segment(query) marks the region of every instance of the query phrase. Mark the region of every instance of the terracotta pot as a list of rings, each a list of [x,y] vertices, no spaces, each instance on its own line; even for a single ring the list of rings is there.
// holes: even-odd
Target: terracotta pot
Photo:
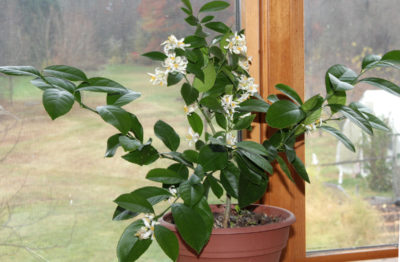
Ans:
[[[251,210],[261,213],[261,212],[274,216],[280,216],[284,219],[278,223],[242,228],[220,229],[214,229],[208,242],[199,256],[185,243],[178,233],[175,225],[164,221],[168,216],[171,217],[171,213],[167,214],[161,219],[160,223],[174,232],[178,237],[180,248],[178,262],[193,262],[195,261],[208,262],[272,262],[279,261],[282,250],[286,247],[290,227],[295,221],[295,216],[289,211],[278,207],[262,205],[254,205],[247,207]],[[223,205],[211,205],[212,212],[223,212]]]

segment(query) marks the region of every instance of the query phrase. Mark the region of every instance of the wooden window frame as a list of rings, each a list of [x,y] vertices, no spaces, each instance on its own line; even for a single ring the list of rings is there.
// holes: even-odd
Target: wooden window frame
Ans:
[[[297,91],[302,99],[304,98],[304,0],[241,0],[242,12],[241,26],[246,29],[246,35],[249,55],[253,57],[253,64],[250,72],[260,85],[260,94],[265,99],[271,94],[277,94],[274,84],[283,83],[289,85]],[[294,184],[278,170],[270,179],[269,189],[262,200],[263,203],[286,208],[294,213],[297,220],[291,229],[288,245],[283,254],[282,262],[337,262],[396,257],[399,249],[394,247],[369,249],[359,249],[349,252],[315,252],[306,254],[305,209],[305,183],[299,178]],[[262,142],[273,132],[262,120],[266,116],[259,114],[254,123],[253,130],[242,135],[246,139]],[[305,161],[305,154],[304,137],[301,137],[296,145],[296,151],[301,160]]]

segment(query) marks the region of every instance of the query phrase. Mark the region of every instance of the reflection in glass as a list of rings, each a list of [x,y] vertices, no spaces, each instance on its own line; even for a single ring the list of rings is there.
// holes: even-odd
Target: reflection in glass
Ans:
[[[385,121],[392,129],[390,133],[375,132],[374,138],[363,135],[359,129],[348,122],[339,122],[336,126],[357,144],[357,153],[353,154],[326,133],[317,131],[306,137],[306,164],[312,176],[312,183],[307,188],[306,233],[307,251],[318,250],[352,248],[366,246],[389,245],[398,243],[400,204],[400,184],[400,158],[400,118],[398,114],[400,107],[400,98],[386,93],[366,85],[359,85],[350,94],[348,102],[359,101],[368,107]],[[381,54],[393,49],[398,49],[400,42],[398,31],[398,0],[338,0],[334,1],[324,0],[305,0],[305,56],[306,96],[321,92],[325,93],[325,73],[329,66],[340,63],[348,66],[356,72],[360,71],[362,57],[368,54]],[[374,72],[374,74],[389,76],[394,82],[400,83],[399,71],[395,72],[391,69]]]

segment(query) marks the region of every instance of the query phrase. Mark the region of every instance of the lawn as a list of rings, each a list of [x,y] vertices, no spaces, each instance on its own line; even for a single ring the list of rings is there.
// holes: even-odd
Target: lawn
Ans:
[[[19,117],[17,124],[4,139],[0,136],[0,161],[17,141],[16,146],[0,164],[0,262],[31,261],[73,262],[80,261],[116,261],[115,248],[118,240],[124,228],[129,222],[114,222],[110,220],[115,207],[112,201],[119,195],[140,186],[153,184],[144,178],[149,168],[134,166],[118,157],[124,152],[119,151],[115,158],[107,159],[103,158],[107,138],[116,133],[115,129],[90,112],[75,106],[70,114],[55,121],[50,120],[41,105],[41,91],[29,85],[28,79],[14,79],[14,105],[2,106]],[[307,245],[311,248],[329,247],[336,248],[339,241],[347,245],[367,243],[360,240],[360,236],[367,238],[371,235],[365,232],[377,221],[376,213],[368,211],[370,207],[360,200],[363,196],[379,194],[369,190],[360,178],[345,178],[344,188],[350,192],[357,187],[359,194],[350,200],[338,201],[336,193],[330,193],[325,190],[325,182],[335,183],[338,174],[335,166],[320,169],[312,168],[311,176],[314,182],[309,189],[307,209],[308,214]],[[106,76],[136,91],[143,92],[141,98],[125,108],[138,115],[146,131],[145,138],[154,137],[153,142],[160,151],[167,150],[153,134],[153,125],[159,118],[170,123],[181,136],[181,145],[185,148],[187,144],[184,138],[187,128],[179,87],[164,88],[151,86],[146,72],[154,71],[152,67],[119,65],[114,65],[92,73],[91,76]],[[335,140],[324,134],[320,139],[307,139],[307,157],[308,161],[312,152],[317,153],[322,163],[334,162],[335,158],[331,151],[325,149],[336,145]],[[138,261],[144,262],[158,262],[169,261],[154,241],[150,251]],[[101,95],[83,96],[90,106],[103,105],[105,99]],[[356,208],[359,213],[367,214],[360,227],[352,228],[356,214],[352,210]],[[347,230],[351,237],[347,237],[345,242],[342,236],[337,234],[338,228]],[[330,217],[320,215],[324,207],[329,207],[332,213]],[[11,119],[3,117],[1,124],[11,124]],[[0,79],[0,92],[4,87],[7,79]],[[157,167],[165,166],[168,161],[157,161]],[[327,228],[325,223],[331,223],[335,226]],[[331,204],[325,205],[329,200]]]

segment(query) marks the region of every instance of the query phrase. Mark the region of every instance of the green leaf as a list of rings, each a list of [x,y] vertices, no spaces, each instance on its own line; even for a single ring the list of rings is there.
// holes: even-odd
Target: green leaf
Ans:
[[[141,166],[144,165],[148,165],[152,163],[158,159],[159,155],[156,149],[150,145],[147,145],[138,150],[133,151],[127,154],[122,156],[122,158],[129,162],[137,164]]]
[[[221,174],[220,177],[221,183],[228,194],[237,199],[238,198],[238,194],[239,182],[240,171],[232,162],[228,162],[227,166],[225,169],[221,170]]]
[[[208,108],[213,111],[221,113],[225,111],[224,110],[222,106],[220,101],[216,98],[215,97],[207,96],[200,100],[199,104]]]
[[[185,21],[190,25],[193,26],[197,26],[197,25],[199,21],[197,18],[192,15],[189,15],[186,19],[185,17]]]
[[[186,180],[178,173],[172,170],[168,169],[161,168],[157,168],[149,171],[146,176],[146,179],[156,182],[158,182],[166,184],[177,184],[182,182]]]
[[[69,112],[71,109],[74,103],[74,97],[70,92],[53,88],[51,89],[47,89],[43,92],[42,99],[44,107],[46,111],[53,120]]]
[[[119,143],[125,151],[132,151],[136,150],[142,146],[142,143],[138,140],[130,138],[126,136],[119,136]]]
[[[156,51],[152,51],[154,52],[150,52],[142,54],[142,56],[149,58],[152,60],[159,61],[164,61],[167,57],[168,56],[164,54],[164,53]]]
[[[43,78],[47,81],[46,82],[41,78],[37,78],[33,80],[30,81],[32,84],[44,91],[45,90],[51,88],[56,88],[64,90],[69,92],[73,95],[75,90],[75,85],[71,82],[67,80],[62,79],[53,77],[45,77]]]
[[[185,205],[192,207],[200,201],[200,200],[203,196],[204,192],[204,188],[202,184],[200,179],[195,175],[192,175],[188,180],[181,183],[178,189],[179,196],[184,200]]]
[[[228,26],[221,22],[210,22],[206,24],[205,23],[205,28],[206,27],[214,31],[224,34],[228,32],[230,32],[230,28]]]
[[[201,67],[201,65],[194,63],[189,62],[186,69],[187,73],[190,73],[195,75],[195,77],[199,79],[199,80],[204,82],[204,77],[205,79],[204,73]]]
[[[123,109],[122,108],[111,105],[106,105],[108,106],[100,106],[96,108],[96,110],[100,115],[104,121],[112,125],[120,131],[121,133],[126,134],[128,133],[131,127],[131,118],[129,113]]]
[[[304,125],[308,125],[314,123],[321,118],[322,108],[320,108],[316,110],[307,116],[303,123]]]
[[[207,176],[206,181],[208,181],[210,183],[212,191],[215,195],[217,198],[221,198],[223,194],[223,189],[219,183],[217,179],[216,179],[211,175],[209,176]]]
[[[389,63],[393,65],[398,65],[395,67],[399,69],[400,69],[398,66],[400,65],[400,50],[392,50],[383,55],[382,59],[381,60],[382,62]]]
[[[261,182],[259,184],[255,184],[249,180],[248,176],[246,173],[242,172],[240,173],[239,184],[239,193],[238,197],[239,205],[240,208],[243,208],[261,199],[261,197],[265,194],[267,187],[268,183],[268,179],[266,178],[262,178]]]
[[[291,181],[294,182],[294,180],[291,174],[290,170],[287,165],[285,161],[278,155],[277,155],[276,159],[279,164],[279,166],[280,166],[282,170]]]
[[[193,167],[192,163],[189,162],[184,159],[181,153],[177,152],[169,152],[164,154],[167,155],[171,157],[172,157],[172,159],[184,165],[189,167]]]
[[[362,62],[362,69],[366,69],[371,67],[381,60],[382,57],[378,55],[374,55],[373,54],[365,56]]]
[[[373,86],[377,87],[388,92],[397,96],[400,96],[400,87],[393,83],[387,80],[379,78],[375,78],[371,77],[372,78],[365,78],[360,80],[359,82],[369,84]]]
[[[216,72],[214,66],[215,65],[211,62],[209,62],[207,66],[203,69],[204,77],[204,82],[197,78],[195,78],[193,82],[193,86],[200,92],[205,92],[211,89],[214,85],[216,78]]]
[[[186,160],[194,163],[198,163],[199,153],[197,151],[191,150],[185,150],[182,155],[185,160],[186,158]]]
[[[212,1],[207,3],[200,8],[199,12],[210,12],[217,11],[225,9],[230,6],[230,4],[224,1]]]
[[[183,180],[187,180],[189,175],[189,171],[187,167],[184,164],[180,163],[176,163],[171,165],[168,167],[168,170],[171,170],[177,173]]]
[[[280,100],[275,94],[271,94],[273,95],[269,95],[267,98],[267,100],[271,102],[272,103],[274,103]]]
[[[78,86],[77,90],[82,91],[101,92],[111,94],[119,94],[123,95],[127,92],[126,88],[120,84],[112,80],[106,78],[100,77],[97,77],[89,79],[85,82]]]
[[[266,121],[269,126],[276,128],[286,128],[298,123],[306,116],[299,106],[287,100],[280,100],[280,101],[273,103],[268,110],[266,114]]]
[[[186,8],[182,7],[181,10],[187,14],[190,15],[192,14],[192,12]]]
[[[112,157],[115,155],[116,151],[120,145],[119,140],[119,136],[120,138],[121,134],[116,134],[108,138],[107,143],[107,147],[105,155],[105,157]]]
[[[239,104],[238,112],[261,112],[266,113],[268,110],[270,106],[269,104],[262,100],[256,99],[249,99]]]
[[[360,113],[357,109],[353,109],[349,107],[340,105],[330,105],[331,109],[332,109],[337,112],[340,112],[352,122],[358,126],[368,134],[372,136],[373,132],[372,127],[368,120],[363,116],[361,112]]]
[[[286,85],[282,84],[277,84],[275,87],[276,89],[280,91],[286,95],[299,105],[302,105],[303,103],[300,97],[296,91],[290,87]]]
[[[268,156],[268,152],[264,146],[256,142],[252,141],[242,141],[238,143],[237,142],[236,146],[251,153],[261,155]]]
[[[43,71],[46,75],[49,75],[65,79],[72,81],[85,81],[88,79],[87,78],[84,72],[77,68],[69,66],[63,65],[53,65],[45,68]]]
[[[203,131],[203,121],[199,115],[196,113],[194,112],[187,116],[187,118],[189,123],[192,129],[201,136]]]
[[[224,114],[216,112],[215,114],[215,118],[217,123],[221,128],[226,129],[227,127],[227,121],[224,115]]]
[[[144,198],[140,195],[134,192],[130,193],[121,195],[114,200],[115,203],[119,205],[119,206],[132,212],[145,213],[154,213],[154,211],[152,205]]]
[[[184,83],[181,88],[181,93],[182,97],[187,105],[190,105],[194,103],[197,99],[199,95],[199,93],[197,89],[193,88],[190,84],[186,83]]]
[[[290,162],[293,162],[294,161],[296,157],[296,153],[292,145],[288,145],[286,144],[284,145],[285,149],[285,152],[287,157]]]
[[[199,163],[203,168],[204,172],[205,172],[224,169],[227,164],[228,160],[228,153],[226,150],[223,146],[213,145],[207,145],[203,147],[202,147],[199,154]]]
[[[118,221],[127,220],[132,218],[138,215],[138,213],[132,212],[119,206],[118,205],[113,215],[112,221]]]
[[[31,76],[40,77],[41,75],[39,71],[35,68],[31,66],[3,66],[1,67],[0,68],[0,72],[7,75],[20,76]]]
[[[167,82],[167,86],[172,86],[178,83],[183,79],[184,75],[180,73],[168,73]]]
[[[309,183],[310,183],[310,180],[306,170],[304,166],[304,165],[300,159],[296,156],[292,164],[298,175],[305,181]]]
[[[143,143],[143,128],[137,117],[134,114],[130,113],[131,121],[131,130],[134,133],[135,137]]]
[[[366,112],[363,112],[366,116],[368,120],[372,127],[373,128],[384,131],[389,132],[390,130],[390,129],[384,122],[374,115]]]
[[[180,143],[180,139],[179,136],[172,127],[163,121],[159,119],[154,126],[154,132],[157,137],[162,140],[165,145],[172,151],[176,151],[178,148]]]
[[[206,23],[214,19],[214,16],[205,16],[201,21],[201,23]]]
[[[193,209],[183,204],[172,204],[172,213],[174,221],[177,227],[179,233],[185,242],[191,247],[199,254],[204,246],[208,241],[209,235],[207,231],[207,227],[201,216]]]
[[[174,233],[165,227],[160,225],[155,225],[154,232],[155,237],[159,245],[165,253],[171,260],[176,261],[178,257],[179,253],[179,245],[178,240]]]
[[[214,222],[214,216],[212,212],[208,202],[206,198],[204,196],[193,208],[193,209],[202,219],[206,227],[207,239],[208,239],[212,231]]]
[[[139,240],[139,238],[135,235],[140,229],[144,224],[142,220],[137,220],[128,226],[123,233],[118,243],[117,250],[117,255],[119,262],[131,262],[137,260],[148,248],[153,241],[150,239]]]
[[[352,90],[354,87],[354,86],[350,84],[340,80],[333,75],[329,73],[328,74],[333,90],[336,92]]]
[[[247,128],[251,127],[251,124],[256,116],[254,113],[253,115],[247,116],[239,119],[235,124],[233,128],[235,130],[247,129]]]
[[[193,48],[200,48],[208,45],[204,37],[200,37],[195,35],[190,35],[192,36],[187,36],[184,41],[185,44],[190,44],[190,47]]]
[[[332,127],[323,125],[319,128],[329,133],[335,137],[340,141],[342,142],[344,146],[350,150],[350,151],[355,152],[355,147],[351,141],[342,133],[338,130]]]
[[[305,101],[305,103],[301,106],[301,110],[302,109],[306,112],[312,111],[316,109],[321,107],[324,101],[323,97],[319,96],[321,95],[316,95]]]
[[[270,174],[274,173],[273,172],[273,168],[269,162],[263,157],[257,154],[252,153],[244,150],[239,151],[245,156],[252,162],[262,169]]]
[[[128,90],[123,94],[108,94],[107,99],[107,104],[121,107],[135,100],[141,96],[141,94],[142,93],[129,90]]]
[[[154,205],[162,201],[167,199],[172,196],[170,192],[168,190],[161,188],[153,186],[146,186],[148,187],[143,187],[136,190],[131,193],[137,194],[141,196],[145,199],[152,205]]]
[[[182,2],[187,8],[189,10],[192,12],[193,11],[192,6],[190,2],[190,0],[181,0]]]

